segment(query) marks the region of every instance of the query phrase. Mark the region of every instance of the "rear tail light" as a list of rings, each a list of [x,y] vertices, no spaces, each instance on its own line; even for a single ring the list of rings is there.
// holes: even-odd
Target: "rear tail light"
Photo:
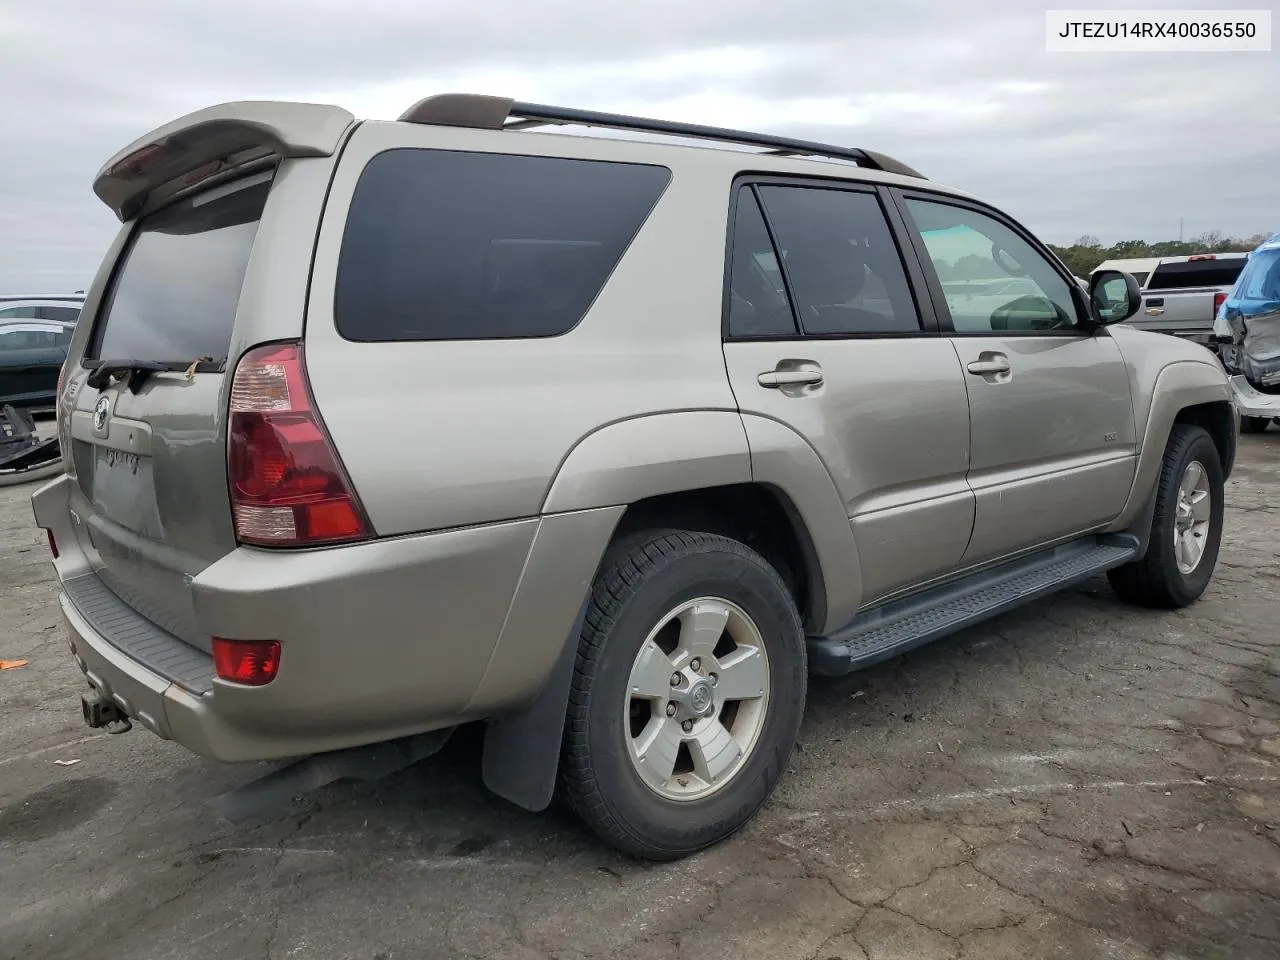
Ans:
[[[46,530],[48,545],[54,560],[59,559],[59,552],[54,534],[51,530]]]
[[[1217,292],[1214,297],[1214,303],[1213,312],[1215,318],[1227,299],[1227,294],[1224,292]]]
[[[300,346],[295,343],[265,345],[245,353],[236,368],[231,389],[228,452],[229,488],[237,538],[243,543],[266,546],[307,546],[353,541],[370,537],[371,529],[315,407],[306,378]]]
[[[280,658],[280,643],[273,640],[231,640],[214,636],[211,643],[216,674],[220,679],[250,686],[261,686],[270,683],[278,673]]]

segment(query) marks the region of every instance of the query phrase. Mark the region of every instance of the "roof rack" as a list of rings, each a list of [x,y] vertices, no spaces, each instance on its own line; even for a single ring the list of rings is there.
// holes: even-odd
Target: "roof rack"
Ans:
[[[515,101],[509,98],[457,93],[435,95],[418,101],[397,119],[406,122],[497,130],[549,125],[582,125],[661,134],[767,148],[768,154],[814,156],[851,161],[862,167],[925,180],[921,173],[893,158],[875,151],[725,128]]]

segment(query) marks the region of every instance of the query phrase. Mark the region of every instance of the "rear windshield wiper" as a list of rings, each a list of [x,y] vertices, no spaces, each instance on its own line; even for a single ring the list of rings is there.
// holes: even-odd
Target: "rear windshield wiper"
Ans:
[[[127,375],[127,381],[130,392],[136,394],[151,374],[158,372],[185,372],[189,377],[196,372],[217,372],[225,361],[215,361],[211,358],[203,357],[193,361],[172,361],[168,362],[134,359],[113,359],[92,361],[93,371],[86,380],[86,385],[97,390],[105,389],[112,379]]]

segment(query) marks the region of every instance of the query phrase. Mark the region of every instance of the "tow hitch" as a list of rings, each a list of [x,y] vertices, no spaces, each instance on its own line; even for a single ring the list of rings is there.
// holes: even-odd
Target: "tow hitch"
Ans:
[[[85,723],[90,727],[96,729],[104,728],[109,734],[119,734],[127,732],[132,728],[131,720],[115,703],[102,696],[98,691],[94,690],[90,692],[81,694],[82,712]]]

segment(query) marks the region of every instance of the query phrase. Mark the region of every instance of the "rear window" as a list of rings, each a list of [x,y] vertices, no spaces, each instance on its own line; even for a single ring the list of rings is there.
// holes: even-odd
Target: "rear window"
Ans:
[[[218,362],[227,358],[238,303],[250,253],[270,185],[271,174],[265,173],[219,186],[179,201],[141,220],[119,265],[86,355],[90,359],[115,360],[132,359],[185,364],[204,357]]]
[[[565,333],[582,318],[670,180],[666,167],[583,160],[401,148],[378,154],[363,171],[353,196],[342,243],[335,289],[335,322],[340,335],[357,342],[547,337]]]
[[[1148,290],[1173,290],[1199,287],[1230,286],[1234,284],[1240,273],[1245,262],[1242,256],[1227,259],[1192,261],[1158,265],[1152,274]]]

